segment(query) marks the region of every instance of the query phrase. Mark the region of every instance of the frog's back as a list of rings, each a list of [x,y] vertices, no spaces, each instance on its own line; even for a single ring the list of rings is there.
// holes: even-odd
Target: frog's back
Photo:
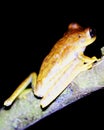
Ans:
[[[76,47],[79,47],[75,45],[79,39],[78,39],[77,35],[79,34],[77,33],[82,31],[82,29],[78,24],[76,25],[70,24],[68,28],[68,30],[60,40],[58,40],[51,50],[49,54],[44,58],[46,59],[44,59],[39,72],[38,79],[38,80],[42,80],[49,74],[51,73],[49,72],[54,72],[59,70],[62,65],[62,62],[64,65],[64,63],[68,64],[70,61],[71,60],[75,57],[75,53],[77,49]]]

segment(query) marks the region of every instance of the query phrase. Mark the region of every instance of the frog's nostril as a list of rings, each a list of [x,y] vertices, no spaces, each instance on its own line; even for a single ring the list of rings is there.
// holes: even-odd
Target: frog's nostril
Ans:
[[[96,36],[96,30],[94,29],[89,28],[91,29],[89,29],[90,35],[93,39],[94,36]]]

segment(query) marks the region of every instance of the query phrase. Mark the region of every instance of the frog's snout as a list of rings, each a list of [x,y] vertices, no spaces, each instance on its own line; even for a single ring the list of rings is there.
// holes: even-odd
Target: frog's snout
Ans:
[[[89,30],[91,38],[95,37],[96,35],[96,30],[94,28],[90,28]]]

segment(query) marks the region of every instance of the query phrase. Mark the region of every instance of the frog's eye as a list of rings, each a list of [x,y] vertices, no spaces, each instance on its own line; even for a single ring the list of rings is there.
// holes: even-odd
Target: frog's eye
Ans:
[[[78,38],[81,38],[81,35],[79,33]]]
[[[91,29],[91,27],[89,30],[91,38],[93,38],[96,34],[96,30],[95,29]]]

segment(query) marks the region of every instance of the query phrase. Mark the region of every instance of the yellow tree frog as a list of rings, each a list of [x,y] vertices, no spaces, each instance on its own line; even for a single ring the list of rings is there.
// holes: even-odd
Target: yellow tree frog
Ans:
[[[34,72],[31,73],[17,88],[13,93],[4,103],[5,106],[8,106],[12,104],[12,103],[25,88],[31,83],[33,90],[35,96],[41,97],[40,105],[43,109],[44,108],[47,106],[57,98],[62,92],[73,80],[81,71],[84,71],[91,68],[94,62],[98,60],[95,56],[91,58],[87,56],[84,55],[84,52],[87,46],[95,41],[96,37],[95,32],[94,30],[88,27],[86,28],[81,27],[78,23],[70,23],[66,32],[61,39],[58,40],[49,53],[45,58],[40,68],[39,74],[38,75]]]

